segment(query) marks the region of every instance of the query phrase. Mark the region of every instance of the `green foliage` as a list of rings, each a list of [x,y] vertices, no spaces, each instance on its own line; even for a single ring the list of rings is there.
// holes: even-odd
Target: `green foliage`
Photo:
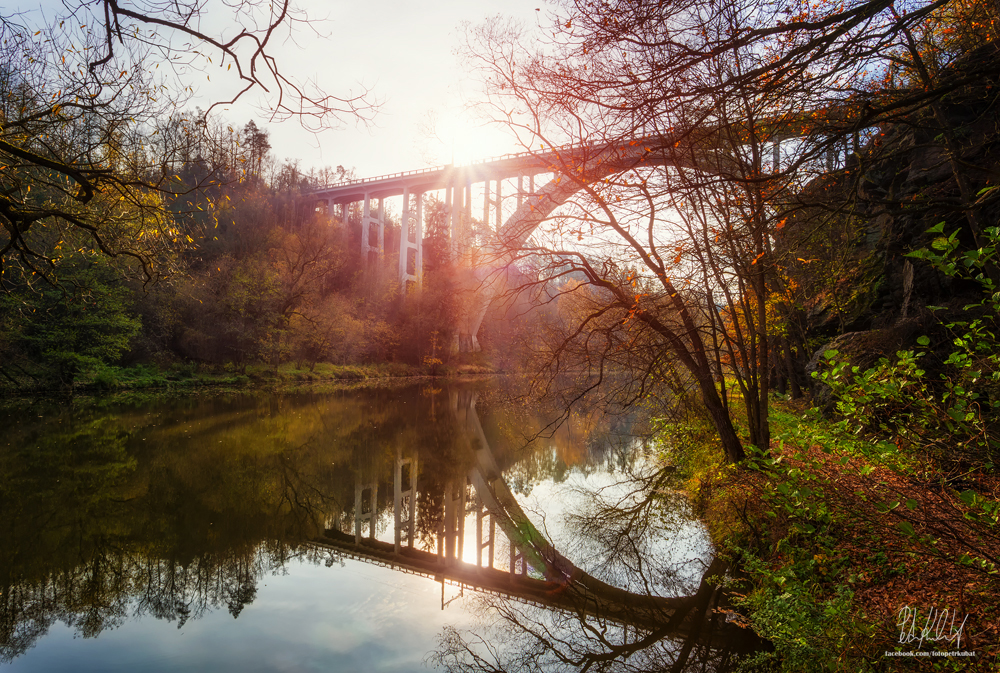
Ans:
[[[975,281],[983,290],[983,300],[965,307],[963,317],[943,324],[952,339],[941,371],[935,379],[921,365],[930,352],[931,339],[924,335],[917,340],[917,349],[898,351],[895,361],[883,357],[874,367],[864,370],[840,360],[836,349],[825,352],[826,367],[813,375],[832,388],[837,400],[837,409],[847,423],[862,431],[899,439],[915,448],[928,451],[942,458],[946,456],[969,460],[985,458],[990,465],[1000,446],[1000,437],[995,419],[1000,411],[1000,344],[996,330],[996,317],[1000,312],[1000,294],[992,277],[997,268],[1000,229],[990,228],[985,233],[986,245],[959,253],[958,231],[945,235],[943,222],[928,231],[937,235],[929,248],[910,253],[911,257],[926,261],[949,278]]]
[[[758,587],[736,603],[739,607],[749,612],[753,629],[768,638],[775,647],[774,652],[759,655],[752,663],[745,664],[742,670],[760,670],[768,663],[776,670],[799,673],[833,670],[839,654],[849,645],[858,626],[852,616],[853,591],[841,584],[832,595],[823,595],[816,585],[817,580],[826,578],[819,573],[839,572],[826,556],[818,554],[810,558],[803,557],[774,570],[758,557],[744,556],[745,569],[753,574]]]
[[[816,461],[800,453],[796,457],[805,464],[801,467],[794,467],[785,463],[782,458],[773,458],[753,447],[748,453],[747,466],[765,477],[761,498],[764,508],[763,514],[767,519],[774,520],[781,519],[788,524],[791,534],[811,535],[823,533],[832,522],[832,515],[830,507],[823,496],[824,489],[829,485],[827,481],[817,476]]]
[[[35,291],[23,286],[0,298],[0,305],[8,318],[3,325],[2,343],[6,346],[8,364],[13,362],[18,371],[28,372],[36,379],[70,385],[84,371],[117,361],[141,328],[140,320],[132,314],[130,303],[132,294],[121,282],[119,274],[103,258],[80,255],[64,256],[57,269],[60,286],[40,285]]]
[[[688,489],[694,496],[699,482],[712,475],[720,474],[719,470],[723,469],[722,453],[718,437],[711,425],[703,420],[692,419],[681,422],[672,422],[665,419],[653,419],[654,431],[659,440],[662,462],[675,466],[688,481]]]
[[[842,454],[838,462],[847,468],[858,462],[857,473],[864,478],[873,472],[872,464],[883,464],[898,472],[906,474],[927,467],[898,452],[896,445],[885,441],[870,440],[848,432],[845,422],[831,423],[822,419],[816,409],[800,415],[778,410],[772,412],[776,435],[781,443],[787,442],[797,446],[819,445],[823,452],[829,454],[835,449]],[[804,476],[819,473],[817,463],[800,453],[795,457],[806,464],[802,469],[790,468],[781,460],[755,454],[748,464],[768,477],[762,500],[770,506],[765,515],[786,517],[799,532],[822,535],[829,529],[825,526],[803,526],[795,521],[809,514],[810,510],[822,512],[825,508],[820,491],[803,481],[808,478],[811,484],[816,478]],[[940,538],[914,528],[912,514],[922,507],[916,499],[899,495],[874,502],[876,512],[882,515],[897,512],[892,521],[878,519],[879,525],[891,526],[927,555],[944,559],[989,575],[997,574],[1000,563],[981,542],[971,537],[956,537],[969,551],[950,552],[940,544]],[[951,491],[963,519],[987,538],[995,538],[1000,522],[1000,502],[971,490]],[[802,502],[802,495],[811,496],[816,500],[811,504]],[[899,572],[892,569],[882,573],[888,577]],[[836,524],[836,516],[825,523]]]
[[[219,295],[219,317],[224,326],[225,342],[235,363],[245,367],[247,363],[265,358],[271,345],[279,338],[280,321],[276,306],[279,290],[279,284],[276,275],[259,259],[253,257],[242,260],[231,261]]]
[[[748,466],[766,477],[762,493],[763,521],[750,522],[753,539],[734,544],[734,549],[751,581],[751,591],[736,600],[736,606],[746,613],[755,631],[773,643],[775,652],[759,655],[752,663],[752,671],[769,664],[774,670],[799,672],[831,670],[831,665],[859,637],[866,637],[866,626],[856,619],[853,593],[843,577],[846,569],[844,559],[838,557],[830,527],[834,520],[833,513],[823,494],[826,483],[818,479],[812,470],[792,466],[754,450],[748,460]],[[772,549],[760,550],[760,544],[767,534],[757,526],[786,526],[787,533]]]
[[[879,464],[894,464],[900,459],[897,445],[891,442],[859,436],[842,423],[828,423],[818,409],[812,408],[797,413],[778,407],[771,410],[770,415],[773,425],[775,437],[781,446],[788,444],[801,447],[818,446],[823,453],[830,454],[835,449],[841,452],[864,458],[868,462]],[[841,458],[842,463],[851,460],[850,456]],[[870,470],[870,465],[862,468]]]
[[[93,375],[90,383],[96,388],[104,390],[112,390],[116,389],[121,385],[117,373],[116,368],[104,366],[99,366],[94,369]]]
[[[737,596],[735,603],[757,633],[771,641],[774,652],[761,653],[744,662],[740,671],[766,670],[798,672],[835,670],[844,653],[873,637],[873,627],[864,620],[853,600],[848,559],[837,551],[837,513],[825,493],[831,484],[820,475],[818,460],[803,452],[797,452],[795,464],[752,448],[745,466],[764,478],[758,490],[762,511],[748,520],[745,536],[729,540],[730,551],[739,559],[742,569],[748,574],[749,592]],[[815,439],[827,454],[836,431],[829,433],[811,419],[789,425],[779,412],[775,427],[781,445],[788,438],[807,448]],[[765,542],[780,536],[771,546]]]

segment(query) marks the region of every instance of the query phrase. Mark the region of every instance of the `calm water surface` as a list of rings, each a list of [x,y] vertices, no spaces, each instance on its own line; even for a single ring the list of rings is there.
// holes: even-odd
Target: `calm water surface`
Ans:
[[[657,611],[674,597],[693,596],[712,555],[706,535],[667,482],[644,483],[635,479],[652,473],[654,449],[630,437],[621,423],[579,415],[555,436],[525,446],[524,438],[546,423],[529,409],[492,406],[481,387],[437,385],[392,390],[201,396],[119,406],[25,407],[0,418],[5,430],[0,462],[0,668],[15,671],[413,671],[438,666],[459,670],[484,655],[508,670],[576,670],[605,645],[592,643],[582,626],[600,624],[609,639],[625,647],[659,628]],[[652,671],[681,654],[693,630],[670,626],[657,647],[628,650],[630,666],[646,657]],[[539,645],[533,625],[561,633],[570,656]],[[702,648],[714,668],[726,668],[718,635]],[[653,596],[654,607],[634,608],[643,596]]]

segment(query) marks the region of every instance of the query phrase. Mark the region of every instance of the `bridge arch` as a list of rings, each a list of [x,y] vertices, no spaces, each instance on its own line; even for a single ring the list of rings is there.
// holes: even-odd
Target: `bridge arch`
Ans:
[[[635,168],[674,165],[694,166],[690,161],[679,162],[676,157],[668,157],[666,153],[654,151],[649,145],[649,139],[634,141],[633,145],[610,146],[601,150],[593,157],[581,156],[577,153],[559,157],[561,165],[552,167],[556,176],[512,214],[503,225],[500,232],[501,245],[506,249],[519,248],[542,222],[550,216],[554,210],[568,201],[571,197],[584,189],[586,185]],[[583,178],[576,178],[572,173],[579,173]]]
[[[637,168],[670,166],[703,170],[698,158],[714,151],[713,135],[703,134],[697,143],[702,149],[694,150],[691,136],[681,142],[667,136],[647,137],[629,141],[558,149],[552,154],[553,160],[549,170],[556,176],[525,201],[500,227],[499,241],[487,250],[486,257],[501,260],[512,251],[520,249],[532,234],[553,212],[586,187],[609,176]],[[459,350],[479,351],[478,332],[493,299],[502,291],[503,277],[499,266],[468,269],[467,305],[459,313]]]
[[[499,261],[511,251],[519,250],[541,223],[587,185],[635,168],[672,166],[707,173],[722,174],[726,168],[726,155],[718,150],[728,144],[719,127],[709,126],[668,135],[649,136],[600,144],[558,148],[545,155],[549,162],[549,171],[556,176],[522,204],[499,228],[499,241],[487,252],[487,256]],[[459,314],[459,343],[462,350],[479,350],[477,335],[490,304],[501,290],[503,275],[499,266],[472,271],[469,280],[475,289],[469,294],[470,300]],[[780,119],[762,122],[769,130],[769,141],[772,145],[771,165],[777,167],[782,164],[781,142],[813,135],[801,120]],[[833,170],[838,163],[839,150],[843,148],[845,163],[847,158],[847,147],[820,142],[816,147],[826,152],[826,170]]]

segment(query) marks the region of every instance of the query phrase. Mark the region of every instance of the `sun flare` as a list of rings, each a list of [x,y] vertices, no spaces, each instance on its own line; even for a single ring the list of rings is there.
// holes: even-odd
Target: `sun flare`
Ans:
[[[497,156],[518,151],[509,138],[505,137],[499,130],[486,123],[478,122],[465,110],[444,108],[436,112],[434,122],[434,134],[440,147],[439,153],[443,162],[458,165],[465,165]]]

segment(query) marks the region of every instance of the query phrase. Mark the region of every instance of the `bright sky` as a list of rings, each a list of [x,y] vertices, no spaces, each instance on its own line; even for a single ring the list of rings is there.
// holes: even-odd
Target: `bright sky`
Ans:
[[[294,4],[308,14],[315,30],[301,28],[273,49],[283,73],[297,80],[316,80],[328,94],[344,96],[368,87],[383,106],[370,127],[349,123],[343,128],[314,135],[301,128],[295,120],[273,123],[247,98],[215,118],[241,127],[251,119],[270,133],[272,151],[279,160],[298,159],[302,168],[344,165],[355,168],[360,178],[421,168],[502,154],[521,149],[498,130],[475,129],[471,117],[461,114],[462,107],[475,100],[477,85],[455,53],[462,40],[463,22],[478,23],[498,13],[534,25],[545,10],[545,0],[435,0],[426,4],[404,0],[294,0]],[[78,0],[40,0],[16,0],[0,10],[0,15],[16,18],[30,30],[54,26]],[[221,70],[217,54],[211,66],[185,83],[194,84],[195,96],[187,108],[202,107],[232,92],[226,84],[227,71]],[[247,25],[223,0],[205,0],[201,26],[208,34],[232,36],[235,24]],[[425,129],[430,118],[437,119],[437,134],[445,142],[428,140]],[[157,0],[122,0],[121,7],[154,6]]]
[[[300,128],[295,121],[265,125],[271,136],[272,150],[278,159],[300,159],[304,168],[341,165],[355,167],[360,178],[451,162],[453,145],[457,164],[483,154],[491,156],[519,150],[518,146],[495,129],[476,129],[471,118],[460,113],[464,104],[474,101],[477,85],[454,52],[462,40],[462,22],[479,23],[490,15],[503,14],[534,24],[545,0],[436,0],[430,4],[401,0],[375,0],[371,2],[298,0],[312,17],[329,17],[320,29],[328,38],[299,34],[298,45],[287,43],[280,52],[302,77],[315,78],[332,94],[341,94],[367,86],[384,103],[371,128],[351,124],[343,129],[314,136]],[[422,129],[430,117],[437,118],[437,130],[444,143],[428,141]],[[248,108],[225,113],[236,123],[245,124],[252,111]]]

